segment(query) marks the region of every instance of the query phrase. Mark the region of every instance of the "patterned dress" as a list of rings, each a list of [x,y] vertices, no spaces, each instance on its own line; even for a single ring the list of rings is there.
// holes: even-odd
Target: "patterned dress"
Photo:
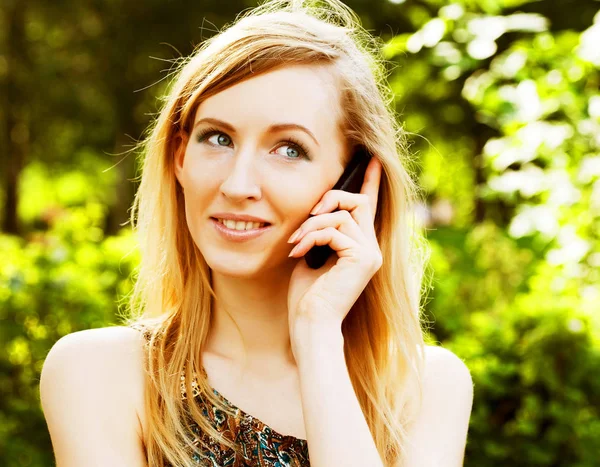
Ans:
[[[207,455],[210,460],[206,459],[202,460],[196,455],[191,456],[200,467],[310,467],[307,441],[293,436],[280,434],[258,419],[238,408],[213,388],[213,393],[227,405],[235,411],[235,417],[227,414],[203,398],[192,381],[193,395],[203,414],[214,428],[225,437],[235,442],[241,449],[242,456],[200,430],[196,423],[191,424],[196,446],[200,447],[200,438],[209,448],[203,454]],[[148,331],[139,325],[134,324],[129,327],[140,330],[148,339]],[[186,399],[186,393],[182,374],[181,389],[182,399]],[[207,377],[206,371],[202,368],[203,375]]]

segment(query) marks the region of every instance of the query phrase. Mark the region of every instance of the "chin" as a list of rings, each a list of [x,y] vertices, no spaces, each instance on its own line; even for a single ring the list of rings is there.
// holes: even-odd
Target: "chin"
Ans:
[[[230,277],[244,278],[248,279],[255,278],[265,279],[265,274],[275,274],[275,277],[280,278],[284,275],[283,269],[286,268],[286,262],[289,262],[290,268],[292,265],[290,259],[286,257],[280,261],[266,255],[264,250],[256,254],[237,252],[220,252],[214,251],[204,256],[207,263],[211,270],[215,273]]]
[[[250,277],[261,272],[264,267],[264,259],[256,257],[251,259],[251,255],[239,252],[232,252],[228,254],[216,252],[205,256],[205,260],[213,272],[232,277]]]
[[[220,267],[220,265],[215,267],[211,267],[213,274],[217,273],[222,276],[243,279],[250,279],[254,278],[259,277],[259,271],[254,269],[253,270],[247,269],[244,270]]]

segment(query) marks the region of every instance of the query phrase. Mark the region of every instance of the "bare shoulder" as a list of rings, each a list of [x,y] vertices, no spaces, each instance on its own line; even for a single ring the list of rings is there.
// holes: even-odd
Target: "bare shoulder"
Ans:
[[[449,349],[440,346],[430,345],[425,345],[425,356],[426,366],[435,371],[429,371],[433,374],[429,375],[435,378],[435,374],[450,374],[455,373],[458,377],[463,379],[470,378],[470,371],[464,361]]]
[[[431,345],[427,345],[425,351],[425,368],[424,385],[428,388],[430,393],[433,391],[443,394],[450,395],[449,390],[451,389],[456,396],[461,398],[465,404],[470,402],[473,397],[473,382],[470,371],[464,361],[449,349],[443,347]]]
[[[60,338],[50,350],[44,362],[40,382],[40,396],[42,406],[52,441],[58,466],[85,465],[144,465],[142,446],[142,428],[144,379],[142,335],[138,330],[123,326],[115,326],[75,332]]]
[[[41,383],[53,383],[47,376],[76,378],[84,377],[81,381],[85,386],[78,389],[89,391],[93,389],[90,383],[94,382],[96,387],[117,387],[124,391],[122,396],[136,395],[140,384],[143,380],[143,353],[143,337],[139,331],[125,326],[113,326],[79,331],[63,336],[51,348],[46,358],[43,366]],[[49,388],[44,384],[44,389]]]
[[[473,400],[473,382],[468,367],[455,353],[443,347],[427,345],[425,349],[425,365],[423,383],[423,403],[414,423],[409,430],[407,446],[407,465],[446,467],[463,465],[463,461]]]
[[[142,336],[140,332],[129,327],[123,326],[106,327],[84,330],[71,333],[64,336],[55,343],[48,354],[48,358],[52,354],[57,354],[61,356],[70,355],[73,350],[86,352],[86,356],[93,356],[100,351],[101,356],[112,356],[117,354],[121,357],[134,355],[138,356],[142,350]],[[126,352],[124,356],[122,352]]]

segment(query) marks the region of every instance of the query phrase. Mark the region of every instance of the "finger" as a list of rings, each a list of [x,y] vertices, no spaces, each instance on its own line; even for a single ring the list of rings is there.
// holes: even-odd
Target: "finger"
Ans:
[[[355,256],[355,252],[360,252],[359,244],[346,235],[343,234],[338,230],[332,227],[327,227],[320,230],[308,232],[300,242],[295,247],[288,256],[302,256],[308,252],[313,246],[320,245],[327,245],[333,249],[341,257]]]
[[[299,229],[291,236],[287,243],[295,242],[299,242],[308,232],[323,229],[327,227],[332,227],[338,230],[343,234],[348,236],[359,243],[365,240],[364,233],[352,216],[347,210],[341,210],[331,213],[327,213],[312,217],[303,222]]]
[[[374,230],[374,217],[371,211],[371,204],[368,195],[359,193],[352,193],[341,190],[330,190],[323,195],[321,208],[312,218],[318,217],[319,214],[329,213],[336,210],[344,210],[349,212],[364,234],[370,236],[375,235]]]
[[[365,173],[364,181],[360,193],[367,195],[370,201],[371,211],[374,222],[378,201],[378,197],[381,177],[382,169],[382,163],[375,157],[371,157]]]

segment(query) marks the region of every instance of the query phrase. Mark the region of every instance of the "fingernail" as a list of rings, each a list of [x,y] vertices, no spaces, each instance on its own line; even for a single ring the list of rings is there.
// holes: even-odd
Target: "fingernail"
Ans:
[[[297,251],[298,247],[298,245],[296,245],[291,251],[288,256],[289,257],[290,257]]]
[[[296,230],[289,239],[288,242],[288,243],[292,243],[297,239],[301,232],[301,228],[300,228]]]
[[[316,215],[319,211],[323,204],[322,202],[321,202],[317,204],[310,213],[311,214]]]

